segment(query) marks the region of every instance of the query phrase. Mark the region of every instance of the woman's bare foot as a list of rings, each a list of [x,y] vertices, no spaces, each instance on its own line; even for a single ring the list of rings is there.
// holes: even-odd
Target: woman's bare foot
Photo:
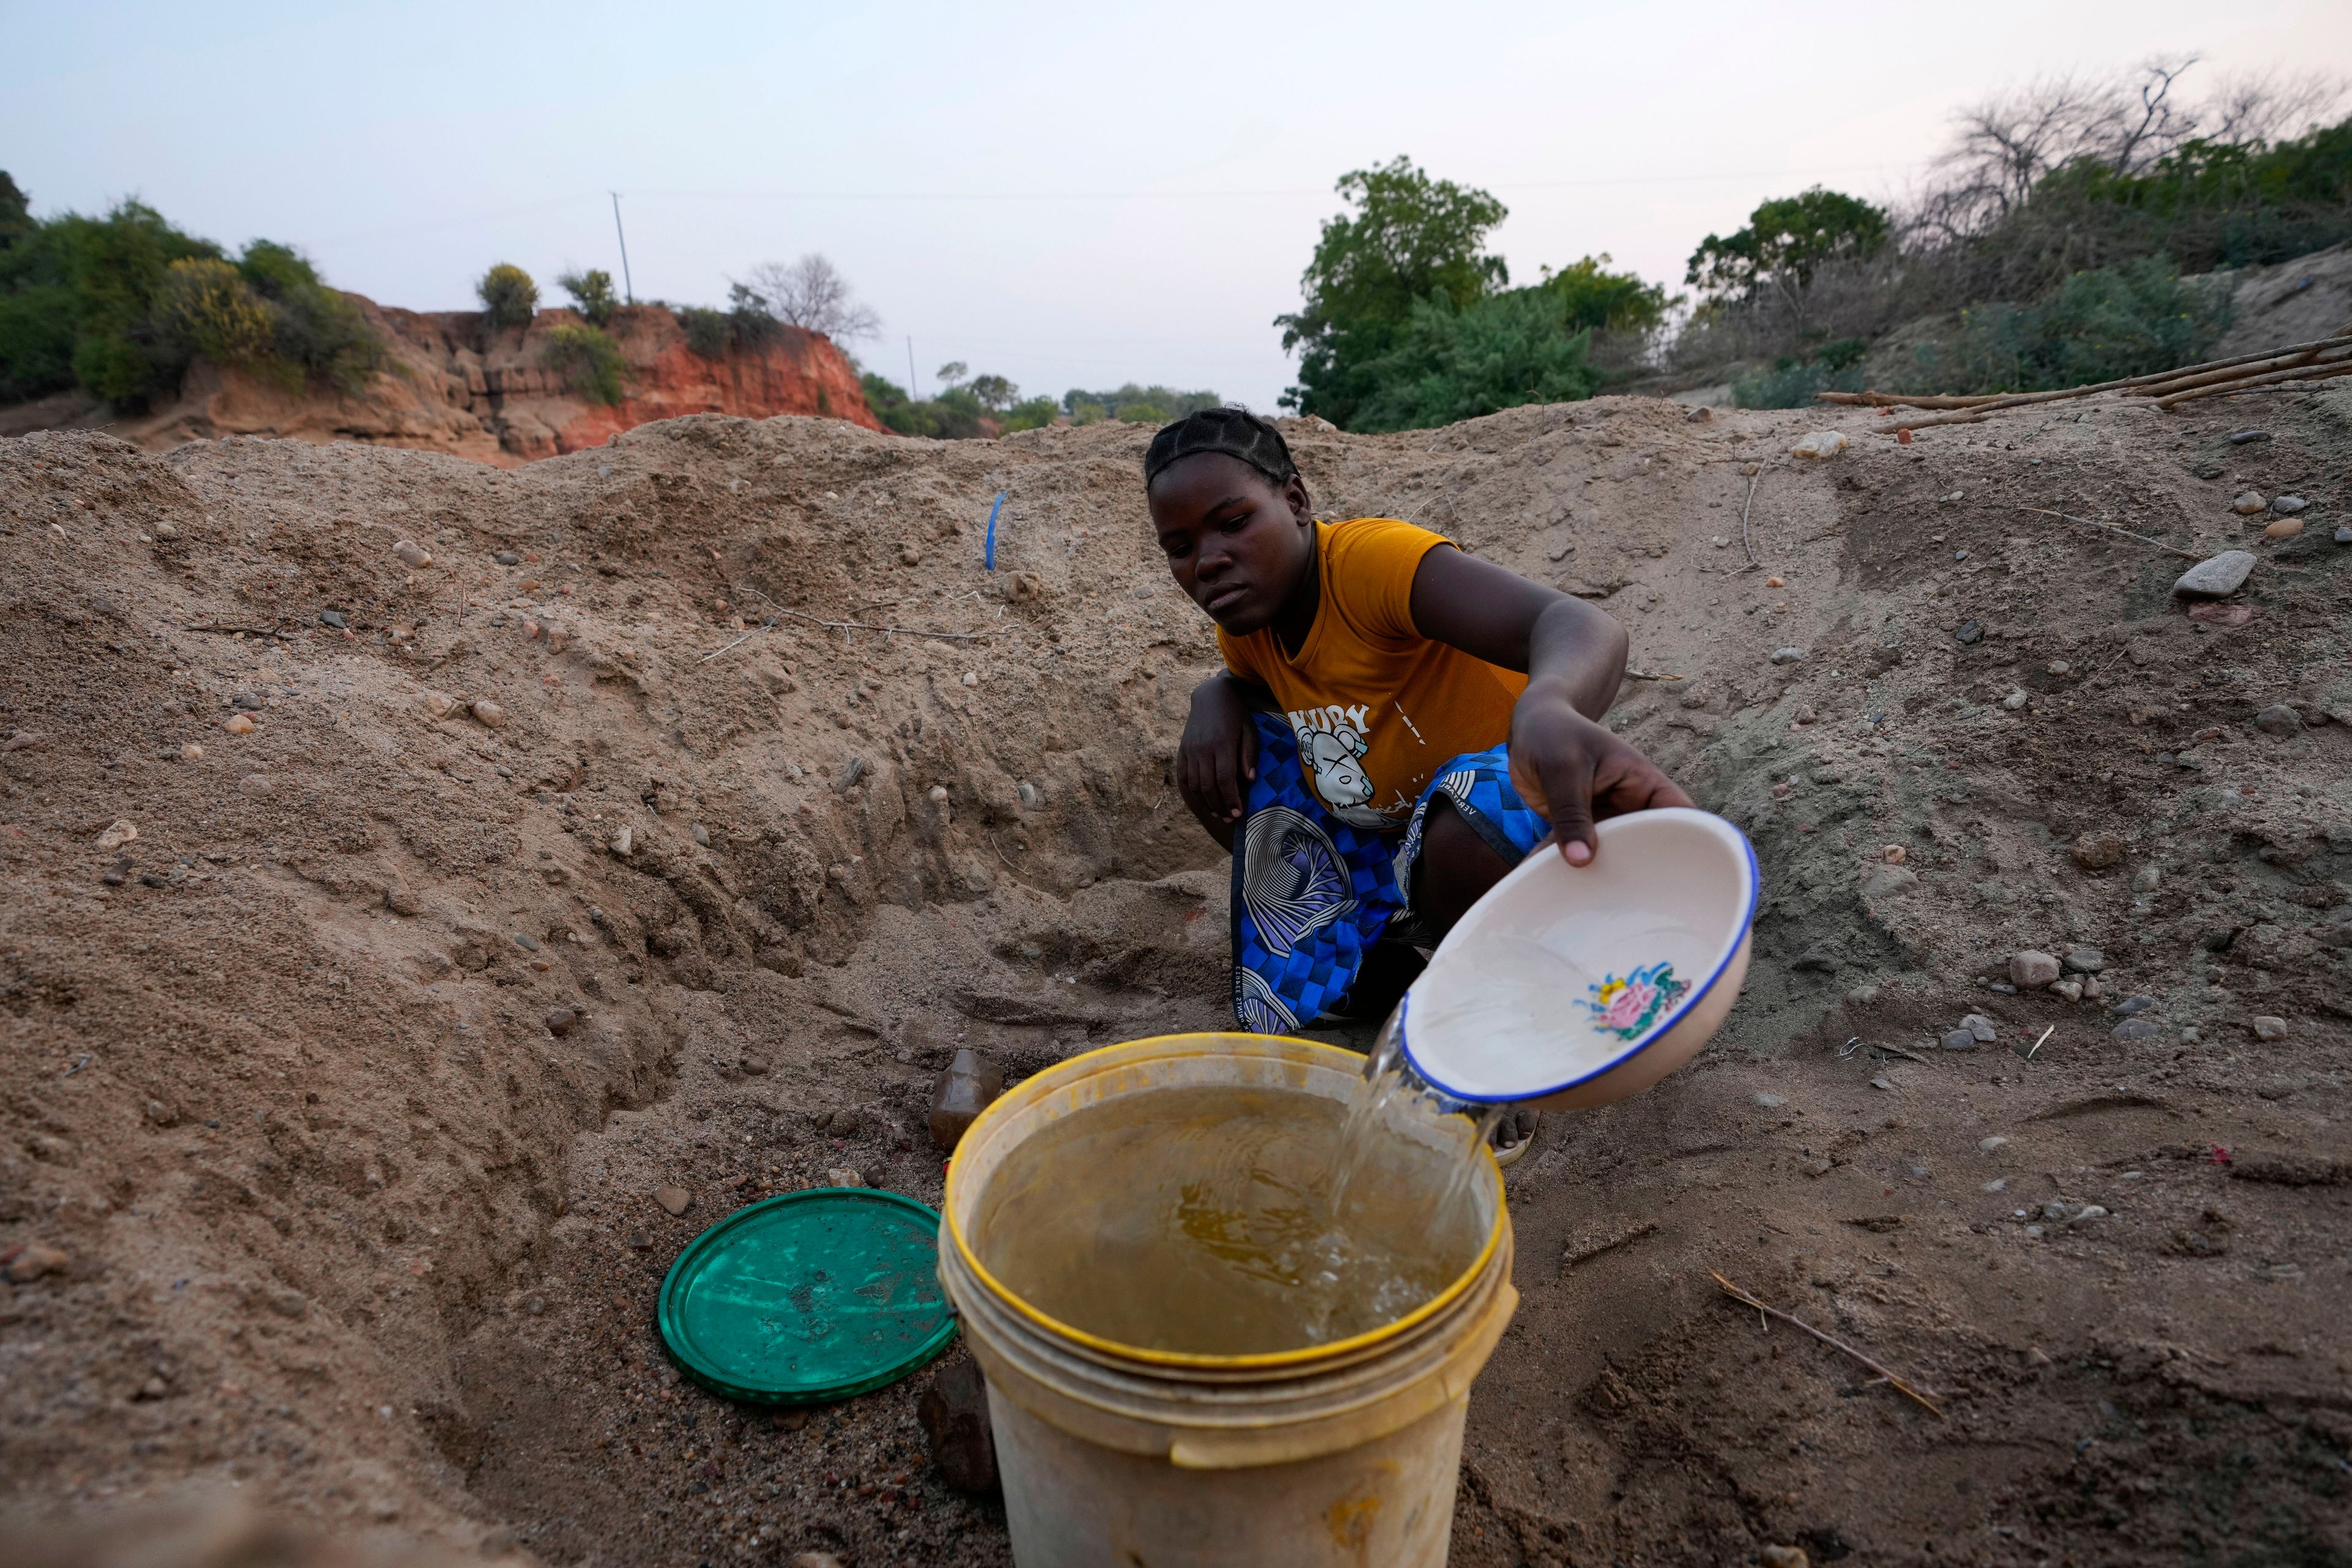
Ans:
[[[1507,1166],[1519,1159],[1531,1145],[1538,1124],[1540,1113],[1527,1107],[1512,1107],[1505,1111],[1497,1121],[1490,1137],[1490,1144],[1498,1166]]]

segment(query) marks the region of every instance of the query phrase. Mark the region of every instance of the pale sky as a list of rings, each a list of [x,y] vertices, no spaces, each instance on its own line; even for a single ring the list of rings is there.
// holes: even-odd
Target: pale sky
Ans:
[[[608,190],[620,191],[637,296],[720,304],[729,280],[761,260],[824,251],[884,320],[882,338],[849,346],[870,366],[904,382],[909,337],[925,393],[946,360],[1007,375],[1031,394],[1138,381],[1206,387],[1269,410],[1292,373],[1271,319],[1298,304],[1297,283],[1341,173],[1407,153],[1434,174],[1490,189],[1512,212],[1495,241],[1519,281],[1593,251],[1675,287],[1698,239],[1738,226],[1756,202],[1819,183],[1881,200],[1902,193],[1941,143],[1955,108],[2044,72],[2112,70],[2157,53],[2201,52],[2200,78],[2270,68],[2352,75],[2352,6],[2340,0],[1975,0],[1969,4],[1554,4],[988,5],[378,5],[5,4],[0,5],[0,160],[45,216],[140,195],[185,229],[235,247],[258,235],[296,244],[334,284],[410,309],[470,309],[472,280],[497,260],[522,264],[557,303],[553,277],[570,264],[620,269]]]

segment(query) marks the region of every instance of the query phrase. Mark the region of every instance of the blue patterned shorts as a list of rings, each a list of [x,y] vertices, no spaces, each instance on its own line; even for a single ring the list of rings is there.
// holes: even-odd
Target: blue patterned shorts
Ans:
[[[1284,1033],[1330,1016],[1345,999],[1370,948],[1385,935],[1418,938],[1411,895],[1429,805],[1442,795],[1506,861],[1518,862],[1549,835],[1549,825],[1523,801],[1509,781],[1506,747],[1461,754],[1439,770],[1401,835],[1358,828],[1330,816],[1302,768],[1293,731],[1280,717],[1259,714],[1257,770],[1233,846],[1234,1012],[1249,1032]]]

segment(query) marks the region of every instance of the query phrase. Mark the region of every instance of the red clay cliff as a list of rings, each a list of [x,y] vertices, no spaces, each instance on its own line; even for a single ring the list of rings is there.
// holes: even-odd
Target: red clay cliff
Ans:
[[[754,418],[791,414],[839,418],[878,431],[848,358],[825,336],[781,324],[758,346],[732,345],[714,359],[691,349],[674,312],[663,306],[623,307],[606,325],[629,366],[623,402],[613,406],[583,396],[542,360],[553,328],[583,320],[570,309],[541,310],[528,328],[490,331],[479,312],[420,312],[380,306],[349,294],[386,345],[389,363],[355,395],[318,385],[294,393],[261,378],[199,361],[186,375],[177,399],[145,415],[121,416],[71,394],[0,411],[0,436],[44,427],[98,426],[151,450],[234,434],[435,449],[504,467],[603,444],[614,433],[655,420],[713,411]]]

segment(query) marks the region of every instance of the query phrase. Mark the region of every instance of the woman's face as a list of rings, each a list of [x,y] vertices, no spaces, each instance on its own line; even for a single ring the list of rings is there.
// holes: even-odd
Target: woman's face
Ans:
[[[1244,462],[1222,453],[1197,453],[1175,461],[1160,472],[1149,487],[1148,502],[1158,537],[1176,583],[1229,634],[1244,637],[1271,624],[1296,588],[1311,555],[1312,515],[1304,484],[1297,476],[1278,486]]]

